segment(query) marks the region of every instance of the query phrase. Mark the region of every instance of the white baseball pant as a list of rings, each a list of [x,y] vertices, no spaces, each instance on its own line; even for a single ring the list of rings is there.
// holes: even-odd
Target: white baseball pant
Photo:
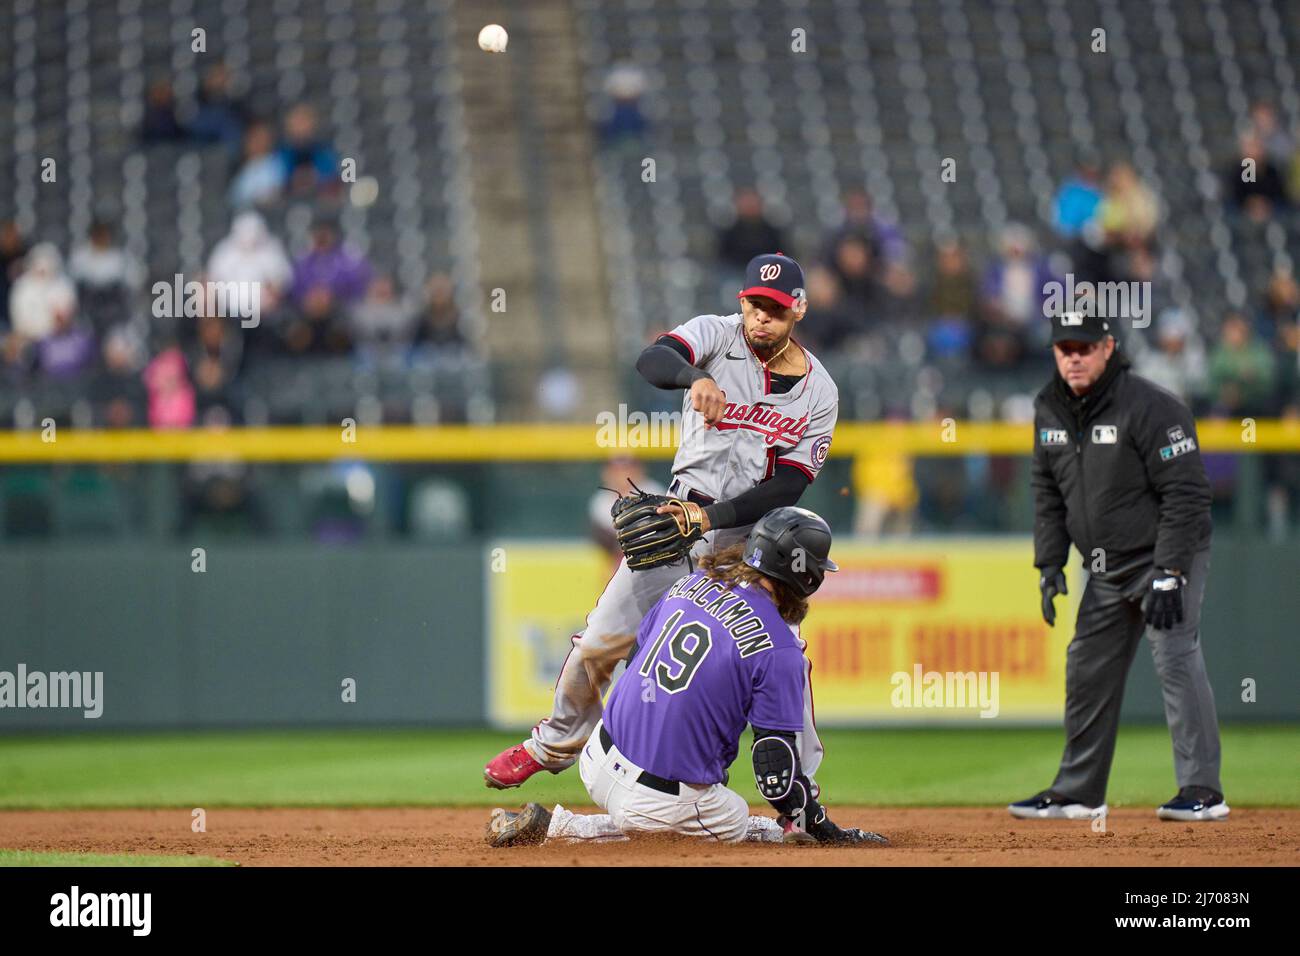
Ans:
[[[606,814],[575,814],[557,805],[547,835],[547,840],[589,840],[598,842],[627,839],[629,835],[670,833],[731,843],[748,841],[781,842],[781,827],[774,819],[750,815],[746,799],[722,784],[697,786],[681,783],[677,795],[665,793],[636,782],[643,769],[631,763],[615,746],[606,751],[599,739],[599,723],[578,758],[579,774],[590,796]]]
[[[695,567],[695,560],[633,573],[622,560],[587,619],[585,629],[572,637],[572,645],[557,683],[552,713],[533,728],[531,739],[524,743],[531,756],[548,769],[558,771],[572,765],[602,716],[602,702],[617,664],[628,657],[643,618],[676,580]],[[820,765],[824,750],[815,727],[809,662],[805,661],[804,730],[796,735],[802,768],[810,780]],[[692,559],[745,539],[748,528],[712,531],[694,545]]]

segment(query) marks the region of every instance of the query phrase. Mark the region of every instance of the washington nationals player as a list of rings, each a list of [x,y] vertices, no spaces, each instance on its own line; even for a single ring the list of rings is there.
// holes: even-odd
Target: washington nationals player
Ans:
[[[549,840],[612,840],[640,833],[673,833],[728,842],[744,841],[845,844],[888,843],[877,834],[835,826],[816,799],[798,758],[796,738],[804,723],[805,657],[792,628],[807,614],[809,597],[820,587],[826,572],[838,570],[830,558],[831,530],[818,515],[801,508],[783,506],[762,517],[745,541],[701,557],[699,570],[677,579],[640,624],[636,653],[579,757],[579,773],[591,797],[607,814],[575,814],[557,805],[553,813],[532,802],[516,813],[495,809],[485,835],[492,846],[528,845]],[[746,799],[725,785],[727,769],[736,756],[745,724],[753,725],[752,763],[759,791],[781,815],[777,820],[750,816]]]
[[[779,253],[756,256],[748,266],[739,315],[699,315],[660,337],[639,356],[636,368],[650,383],[664,389],[685,389],[680,444],[675,457],[670,492],[680,500],[658,510],[671,513],[682,525],[682,543],[695,542],[689,555],[667,564],[621,562],[573,643],[558,681],[551,715],[535,726],[530,739],[497,755],[483,770],[488,787],[515,788],[543,769],[558,773],[572,765],[602,716],[601,701],[617,663],[627,657],[642,619],[666,591],[701,556],[742,540],[753,523],[773,508],[794,505],[825,463],[838,413],[838,390],[824,366],[791,336],[807,310],[802,269],[794,260]],[[823,755],[813,720],[809,664],[805,663],[805,722],[795,739],[805,773],[812,777]]]

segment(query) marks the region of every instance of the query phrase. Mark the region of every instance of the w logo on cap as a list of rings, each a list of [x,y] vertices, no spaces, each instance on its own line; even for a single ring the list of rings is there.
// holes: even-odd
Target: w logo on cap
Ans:
[[[775,254],[762,254],[751,259],[746,268],[744,290],[739,293],[740,298],[759,297],[771,300],[784,308],[792,308],[801,297],[805,284],[802,270],[796,261],[779,252]]]

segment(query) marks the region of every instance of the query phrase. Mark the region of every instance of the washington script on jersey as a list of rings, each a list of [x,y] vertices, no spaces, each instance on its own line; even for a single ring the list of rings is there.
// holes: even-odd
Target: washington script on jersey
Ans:
[[[664,600],[679,597],[693,602],[726,628],[736,643],[741,659],[774,646],[763,620],[743,598],[705,575],[697,573],[682,577],[665,593]],[[730,607],[723,609],[730,601]]]
[[[727,402],[723,416],[716,426],[720,430],[741,428],[756,431],[764,435],[765,444],[797,445],[809,427],[809,420],[806,415],[797,419],[783,415],[775,409],[758,403],[751,405],[739,405]]]

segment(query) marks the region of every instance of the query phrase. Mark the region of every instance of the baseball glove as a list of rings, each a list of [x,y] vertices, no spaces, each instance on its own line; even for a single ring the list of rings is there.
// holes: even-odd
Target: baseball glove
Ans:
[[[688,555],[694,543],[702,537],[703,510],[699,504],[674,497],[647,493],[633,485],[634,492],[619,497],[611,508],[616,540],[625,557],[628,568],[633,571],[645,570],[679,562]],[[677,505],[682,513],[656,513],[662,505]]]

